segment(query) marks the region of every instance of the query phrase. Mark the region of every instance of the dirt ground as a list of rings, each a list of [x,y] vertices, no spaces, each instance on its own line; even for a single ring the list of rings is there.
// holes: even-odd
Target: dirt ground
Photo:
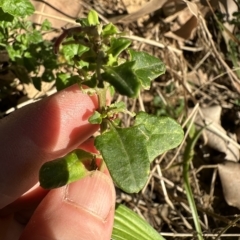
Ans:
[[[166,73],[155,80],[149,91],[143,91],[140,97],[135,100],[128,100],[121,98],[133,112],[141,110],[160,116],[166,115],[175,118],[185,129],[185,138],[182,144],[176,149],[165,153],[155,160],[151,167],[151,171],[148,183],[144,189],[138,194],[127,194],[117,189],[117,202],[122,203],[131,208],[146,220],[167,239],[197,239],[195,232],[193,220],[183,185],[183,176],[182,171],[183,155],[188,137],[192,130],[191,125],[195,125],[197,129],[206,126],[201,138],[196,144],[190,172],[190,180],[202,228],[205,235],[203,239],[240,239],[240,167],[239,163],[240,119],[240,108],[239,35],[239,22],[237,13],[239,9],[238,4],[231,0],[214,1],[150,0],[105,0],[93,1],[89,0],[69,1],[69,5],[63,1],[48,0],[44,3],[40,1],[33,1],[38,11],[33,18],[34,22],[41,23],[46,17],[53,22],[55,28],[73,26],[73,18],[85,16],[89,9],[97,10],[102,22],[113,22],[133,40],[133,48],[150,53],[162,60],[166,66]],[[2,113],[24,101],[32,99],[36,94],[28,85],[16,94],[0,102],[0,109]],[[127,118],[122,118],[126,127],[131,121]],[[45,94],[50,87],[46,85]]]

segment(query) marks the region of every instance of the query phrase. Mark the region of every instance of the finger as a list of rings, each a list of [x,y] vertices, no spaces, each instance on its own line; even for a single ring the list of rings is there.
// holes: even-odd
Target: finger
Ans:
[[[27,239],[36,240],[60,239],[69,240],[88,240],[109,240],[111,236],[114,212],[115,192],[113,184],[110,178],[104,174],[96,170],[93,175],[64,187],[50,191],[36,210],[26,227],[20,239],[29,240]]]
[[[0,121],[0,154],[1,152],[0,162],[1,166],[0,171],[0,209],[15,200],[34,185],[38,180],[38,171],[43,163],[61,156],[67,153],[78,146],[98,129],[98,125],[93,125],[88,123],[88,119],[96,108],[98,104],[96,95],[91,97],[81,92],[78,86],[74,85],[56,94],[34,104],[26,106]]]
[[[11,214],[14,214],[18,221],[22,224],[26,224],[29,220],[32,214],[45,196],[46,196],[49,191],[44,189],[38,185],[38,186],[33,189],[32,189],[22,196],[13,202],[1,209],[0,210],[0,218],[3,217],[7,216]]]
[[[6,240],[19,239],[20,236],[25,226],[19,223],[14,219],[14,215],[12,214],[3,218],[2,216],[0,219],[0,239],[3,240],[3,239]]]
[[[37,185],[32,188],[26,193],[22,196],[10,204],[1,209],[0,210],[0,217],[4,217],[8,215],[13,214],[15,215],[15,219],[22,224],[26,224],[29,220],[35,210],[40,203],[47,194],[50,191],[44,189],[37,184]],[[82,149],[88,152],[97,153],[99,153],[98,152],[94,145],[94,138],[89,138],[77,148]],[[103,172],[107,175],[110,176],[110,175],[107,169]]]

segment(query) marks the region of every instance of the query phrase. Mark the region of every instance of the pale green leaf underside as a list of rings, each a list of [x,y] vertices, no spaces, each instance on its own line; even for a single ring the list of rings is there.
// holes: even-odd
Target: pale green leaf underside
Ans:
[[[95,145],[101,153],[106,164],[116,185],[125,191],[131,193],[140,191],[147,181],[150,165],[148,158],[147,150],[145,144],[145,137],[141,130],[141,125],[123,129],[119,128],[113,128],[109,131],[97,137],[95,141]]]

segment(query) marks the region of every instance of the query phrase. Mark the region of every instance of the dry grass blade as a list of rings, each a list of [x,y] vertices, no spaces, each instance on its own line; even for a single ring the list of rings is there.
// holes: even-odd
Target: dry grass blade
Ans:
[[[132,35],[131,36],[127,35],[129,36],[123,36],[126,38],[133,40],[140,41],[138,42],[144,43],[155,46],[161,48],[166,48],[178,54],[182,54],[182,51],[174,47],[165,45],[156,41],[150,39],[146,39],[141,37]]]
[[[209,43],[210,42],[212,50],[213,50],[214,54],[221,63],[225,68],[228,73],[233,86],[238,93],[240,93],[240,81],[236,75],[223,59],[217,50],[215,44],[212,39],[212,36],[206,24],[206,22],[204,18],[200,14],[199,20],[200,18],[201,22],[200,20],[202,27],[207,35],[208,39]],[[209,5],[210,6],[211,6],[209,2],[210,1],[207,1]]]
[[[39,15],[52,19],[60,20],[66,22],[66,23],[70,23],[75,25],[79,25],[80,24],[76,23],[76,21],[69,18],[61,17],[56,16],[52,14],[48,14],[43,12],[35,11],[34,14]]]

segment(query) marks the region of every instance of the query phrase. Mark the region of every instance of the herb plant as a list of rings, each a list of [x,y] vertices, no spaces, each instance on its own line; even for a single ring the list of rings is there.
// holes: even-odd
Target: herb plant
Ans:
[[[160,154],[179,145],[183,138],[183,131],[180,125],[169,117],[159,117],[142,112],[136,113],[129,112],[123,102],[117,102],[110,105],[106,104],[106,93],[115,91],[122,95],[132,98],[137,97],[142,89],[149,89],[152,81],[165,72],[165,66],[159,59],[144,52],[136,51],[130,47],[131,41],[124,36],[113,23],[104,25],[100,24],[96,11],[90,11],[87,18],[78,19],[79,26],[64,30],[52,47],[51,43],[47,49],[52,49],[52,54],[57,54],[61,60],[61,65],[53,55],[48,55],[48,62],[44,65],[44,61],[40,62],[45,68],[45,74],[51,80],[56,79],[56,88],[60,90],[75,83],[87,94],[97,94],[99,102],[99,108],[89,119],[90,124],[100,124],[100,135],[95,138],[95,146],[98,150],[99,154],[90,153],[79,149],[73,151],[61,158],[44,164],[40,169],[39,178],[40,184],[43,188],[50,189],[62,186],[85,177],[98,168],[101,172],[106,164],[116,186],[128,193],[135,193],[140,191],[147,182],[151,162]],[[117,206],[116,211],[115,221],[112,239],[163,239],[160,235],[134,213],[122,206]],[[27,64],[21,61],[36,59],[41,57],[39,52],[29,51],[34,43],[35,49],[40,48],[44,43],[40,37],[39,32],[32,27],[30,33],[28,28],[23,28],[27,33],[17,37],[15,42],[11,44],[1,38],[1,46],[5,47],[11,59],[19,65],[23,65],[27,76],[31,71],[36,72],[37,61],[33,61],[31,69],[26,69]],[[121,128],[119,113],[129,114],[135,117],[135,122],[133,126],[125,128]],[[35,86],[39,88],[43,76],[30,79],[35,82]],[[3,1],[5,5],[0,3],[3,11],[14,15],[16,12],[9,11],[6,6],[7,1]],[[21,2],[27,9],[31,9],[26,0]],[[103,160],[101,166],[96,163],[99,158]],[[47,22],[42,27],[42,31],[48,26]],[[20,51],[18,56],[16,52],[16,47]],[[130,224],[123,223],[126,219]],[[55,76],[54,69],[58,69]],[[89,88],[82,87],[83,85]]]
[[[103,26],[99,23],[98,17],[96,11],[90,11],[87,19],[79,19],[81,26],[65,30],[63,32],[56,41],[54,48],[56,53],[60,52],[72,67],[73,72],[77,73],[72,77],[67,73],[62,73],[61,79],[57,79],[57,88],[61,89],[76,82],[80,85],[87,85],[89,89],[82,90],[89,94],[96,93],[99,99],[99,109],[89,119],[90,123],[95,124],[100,124],[101,134],[95,138],[95,145],[101,154],[101,157],[107,166],[114,181],[117,186],[126,192],[131,193],[140,191],[146,183],[150,169],[150,163],[160,154],[168,150],[177,146],[181,141],[183,136],[183,132],[180,126],[173,120],[167,117],[160,118],[143,112],[136,114],[135,119],[135,124],[127,128],[122,128],[117,124],[116,117],[119,112],[128,112],[123,102],[106,105],[106,93],[111,86],[119,93],[128,97],[137,97],[141,88],[149,88],[152,80],[164,73],[165,69],[163,64],[159,59],[144,52],[139,52],[129,48],[131,41],[123,37],[121,32],[111,23]],[[65,183],[61,178],[57,179],[48,177],[55,171],[54,162],[44,164],[40,171],[40,182],[43,187],[50,188],[64,185],[72,181],[70,177]],[[76,151],[60,160],[56,160],[56,164],[63,161],[67,163],[73,161],[67,158],[73,155],[77,155],[76,165],[80,165],[78,159],[86,161],[85,156],[87,153]],[[93,154],[87,158],[92,162],[98,156]],[[121,57],[123,53],[127,55],[127,60]],[[71,167],[71,171],[75,171],[75,167]],[[97,165],[93,163],[93,168]]]
[[[1,57],[7,53],[7,57],[1,59],[0,76],[1,81],[0,85],[1,89],[0,93],[0,97],[3,98],[14,91],[14,78],[18,78],[21,83],[33,83],[36,89],[41,90],[41,85],[42,81],[49,82],[55,80],[54,72],[61,66],[58,62],[56,56],[53,51],[53,44],[49,41],[43,39],[43,35],[51,31],[51,23],[46,19],[40,27],[37,26],[30,21],[22,17],[30,15],[34,12],[34,8],[29,1],[10,0],[12,1],[0,1],[0,53]]]

